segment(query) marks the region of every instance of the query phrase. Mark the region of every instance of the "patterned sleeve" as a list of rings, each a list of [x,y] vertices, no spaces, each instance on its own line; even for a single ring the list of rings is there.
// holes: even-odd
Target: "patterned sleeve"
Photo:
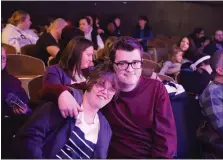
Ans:
[[[216,85],[209,85],[205,90],[202,95],[200,102],[202,108],[202,112],[205,117],[207,117],[208,120],[212,127],[216,130],[219,135],[223,140],[223,90],[220,88],[216,87]]]

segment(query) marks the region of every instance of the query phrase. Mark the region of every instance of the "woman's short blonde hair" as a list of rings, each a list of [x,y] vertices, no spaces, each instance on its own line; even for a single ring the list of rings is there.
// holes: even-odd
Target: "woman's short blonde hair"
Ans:
[[[28,14],[27,12],[20,10],[16,11],[15,11],[12,16],[8,19],[8,23],[9,23],[16,26],[17,24],[18,26],[18,23],[25,20]]]

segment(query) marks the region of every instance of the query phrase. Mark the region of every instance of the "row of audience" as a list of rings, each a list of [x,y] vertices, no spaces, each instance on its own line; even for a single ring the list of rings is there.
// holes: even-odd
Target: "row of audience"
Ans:
[[[141,29],[146,28],[145,17],[141,17],[139,24],[139,28],[136,33],[144,36],[144,40],[141,36],[136,39],[128,37],[119,37],[121,38],[110,37],[101,51],[103,56],[94,61],[92,57],[95,49],[95,45],[92,34],[90,38],[89,32],[83,33],[73,27],[66,28],[67,23],[62,19],[56,19],[50,26],[47,32],[42,34],[37,43],[44,42],[44,35],[46,42],[45,51],[48,53],[58,53],[53,56],[58,60],[59,64],[48,67],[43,79],[44,87],[41,93],[41,97],[44,101],[39,105],[25,125],[22,126],[13,139],[13,145],[16,157],[21,158],[129,158],[170,158],[177,157],[177,140],[176,127],[173,113],[168,94],[163,84],[156,80],[142,76],[142,53],[145,48],[144,44],[152,34],[147,31],[142,33]],[[217,109],[223,105],[222,93],[223,73],[223,55],[221,46],[223,40],[222,31],[217,31],[213,41],[204,48],[210,48],[208,55],[200,51],[203,41],[193,40],[189,36],[182,39],[179,44],[173,46],[170,57],[170,61],[165,63],[160,73],[172,76],[180,71],[181,79],[182,84],[186,91],[200,97],[201,95],[201,106],[203,110],[205,125],[199,129],[199,137],[203,144],[203,153],[206,158],[222,158],[222,138],[221,128],[222,114],[221,109]],[[64,42],[64,50],[55,47],[60,38],[66,30],[72,30],[74,34]],[[90,29],[87,16],[82,19],[82,29]],[[23,113],[18,106],[12,106],[12,112],[25,114],[27,109]],[[195,33],[198,39],[203,36],[203,33]],[[5,144],[10,143],[10,138],[11,134],[9,134]],[[198,47],[194,51],[193,44]],[[214,59],[213,63],[210,63],[210,59]],[[16,132],[17,128],[13,130],[13,134]],[[77,35],[82,37],[73,38]],[[193,83],[191,86],[191,79],[193,79]],[[76,119],[65,117],[76,117]],[[8,95],[8,90],[4,95]],[[103,106],[107,106],[99,111]]]

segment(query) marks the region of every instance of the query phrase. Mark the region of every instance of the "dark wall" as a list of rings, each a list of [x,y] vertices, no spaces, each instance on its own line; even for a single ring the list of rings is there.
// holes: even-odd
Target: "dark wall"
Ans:
[[[124,30],[126,34],[131,32],[131,29],[136,25],[138,16],[141,15],[147,15],[149,19],[151,25],[155,33],[159,34],[172,35],[183,35],[187,34],[192,31],[193,27],[203,27],[207,35],[211,35],[213,31],[219,28],[223,30],[223,23],[222,19],[223,13],[223,6],[220,2],[215,4],[198,2],[199,3],[191,2],[147,2],[143,1],[139,2],[133,2],[129,1],[125,2],[81,2],[69,1],[61,2],[55,1],[43,2],[29,1],[18,2],[2,1],[2,19],[7,20],[15,10],[20,9],[27,11],[31,16],[33,24],[38,24],[42,25],[46,23],[48,17],[61,17],[70,20],[75,23],[81,15],[85,15],[94,14],[98,15],[101,20],[106,21],[113,15],[120,15],[122,22],[122,30]]]

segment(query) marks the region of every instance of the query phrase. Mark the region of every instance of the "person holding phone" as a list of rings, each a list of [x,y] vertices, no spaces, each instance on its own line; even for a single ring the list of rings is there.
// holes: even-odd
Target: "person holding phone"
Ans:
[[[5,45],[2,45],[1,50],[2,59],[1,64],[2,65],[1,76],[2,81],[1,86],[2,90],[1,99],[1,106],[2,134],[2,158],[11,158],[10,155],[10,147],[12,139],[13,136],[19,127],[23,124],[31,110],[29,109],[27,104],[29,100],[29,99],[24,89],[22,88],[20,80],[13,76],[8,73],[6,67],[7,61],[6,52],[4,46]]]

